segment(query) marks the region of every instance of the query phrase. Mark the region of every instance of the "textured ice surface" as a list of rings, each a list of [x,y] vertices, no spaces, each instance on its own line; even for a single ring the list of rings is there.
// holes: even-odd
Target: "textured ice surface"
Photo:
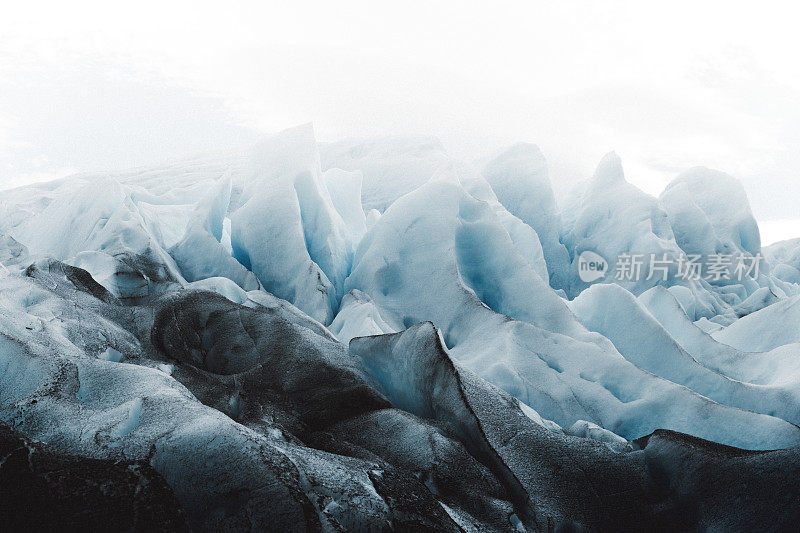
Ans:
[[[343,343],[347,343],[355,337],[394,333],[403,329],[403,325],[397,318],[391,317],[387,311],[381,312],[368,295],[354,288],[342,300],[340,309],[336,317],[329,327],[330,331]]]
[[[628,438],[637,438],[659,427],[694,433],[721,442],[749,447],[766,438],[779,448],[799,442],[796,428],[782,420],[717,404],[683,386],[659,378],[621,357],[607,338],[592,333],[579,323],[562,299],[527,265],[487,203],[476,200],[453,182],[431,182],[391,205],[361,243],[346,287],[370,294],[374,306],[408,325],[427,320],[439,326],[453,355],[485,379],[499,386],[550,419],[568,428],[577,420],[587,420]],[[746,437],[737,428],[748,425],[755,433]],[[707,423],[710,411],[719,424]]]
[[[423,137],[387,137],[378,139],[343,141],[321,145],[322,164],[324,169],[335,168],[351,171],[360,171],[363,175],[362,202],[365,210],[377,209],[381,213],[398,198],[424,184],[451,161],[440,142],[435,138]]]
[[[0,421],[72,461],[142,465],[154,485],[138,487],[140,497],[171,492],[191,528],[198,530],[434,530],[439,531],[711,529],[727,530],[788,529],[798,520],[800,365],[798,244],[791,240],[765,249],[761,273],[739,282],[684,281],[672,270],[666,279],[580,281],[576,271],[579,253],[589,249],[610,260],[620,254],[760,253],[759,234],[742,189],[732,177],[706,169],[693,169],[675,179],[657,199],[626,182],[618,156],[606,155],[593,176],[556,207],[543,156],[533,144],[516,144],[480,166],[454,161],[436,140],[390,138],[319,145],[309,124],[271,136],[249,151],[204,156],[127,172],[77,176],[0,193]],[[35,465],[0,461],[0,491],[6,469],[36,481]],[[112,467],[91,474],[122,480]]]
[[[613,284],[592,286],[573,301],[571,307],[585,325],[609,338],[624,357],[642,369],[687,387],[720,404],[779,417],[793,424],[800,424],[800,387],[771,386],[762,383],[757,385],[733,379],[713,368],[706,368],[686,350],[669,333],[632,294]],[[712,353],[714,346],[702,345],[696,340],[689,345],[700,355]],[[711,366],[724,369],[726,365],[718,363]],[[695,327],[691,324],[684,324],[684,328]],[[684,331],[684,338],[692,333]],[[729,358],[734,359],[734,354],[729,354]]]
[[[560,218],[548,176],[547,164],[537,146],[528,144],[518,144],[499,155],[487,164],[483,171],[483,175],[489,183],[500,201],[509,211],[535,230],[541,243],[549,272],[549,279],[554,288],[566,288],[570,260],[566,248],[559,240]]]
[[[675,340],[699,362],[708,368],[737,380],[757,384],[782,384],[788,387],[797,388],[798,381],[797,377],[800,373],[800,344],[787,344],[762,353],[749,353],[720,342],[691,322],[675,298],[665,289],[657,287],[640,296],[640,300]]]
[[[742,318],[724,329],[713,334],[714,338],[721,342],[745,351],[764,352],[785,345],[793,343],[800,343],[800,328],[796,325],[800,324],[800,296],[795,296],[780,301]]]
[[[764,248],[763,253],[766,259],[772,266],[772,270],[775,276],[784,281],[797,284],[800,284],[800,238],[779,242]]]
[[[615,153],[609,153],[600,162],[592,178],[573,193],[564,206],[564,217],[562,227],[562,240],[569,251],[572,263],[569,275],[569,294],[573,296],[578,294],[589,285],[579,278],[577,267],[579,255],[586,250],[597,253],[609,262],[609,280],[614,282],[613,271],[621,254],[641,254],[646,262],[643,268],[644,275],[617,281],[626,289],[637,295],[660,282],[658,277],[647,279],[647,272],[652,253],[659,258],[666,256],[675,260],[680,253],[666,214],[656,199],[646,194],[626,181],[620,159]],[[676,272],[674,265],[669,273],[670,279],[674,280]]]
[[[636,295],[658,285],[670,288],[693,320],[717,317],[720,324],[727,325],[739,317],[772,303],[766,295],[769,291],[779,298],[796,293],[797,286],[769,273],[769,264],[758,259],[761,252],[759,232],[742,187],[735,179],[723,173],[704,168],[693,168],[672,181],[659,199],[648,195],[626,181],[619,156],[611,152],[603,158],[591,179],[577,187],[565,200],[562,211],[561,239],[568,249],[572,262],[567,293],[571,297],[577,296],[592,283],[581,280],[577,270],[580,254],[586,251],[597,253],[609,263],[609,270],[602,282],[614,282]],[[687,276],[679,265],[690,257],[703,267],[698,277]],[[715,276],[710,269],[715,257],[731,263],[723,275]],[[757,262],[759,269],[735,271],[737,261],[747,266]],[[639,256],[639,270],[633,270],[631,256]],[[792,275],[784,273],[790,282]]]
[[[745,252],[754,255],[760,252],[761,248],[759,229],[753,216],[743,187],[736,179],[724,173],[703,167],[696,167],[685,172],[669,183],[658,199],[667,212],[673,232],[680,247],[688,253],[699,254],[733,254],[739,252]]]
[[[181,270],[187,281],[200,281],[207,278],[220,276],[228,278],[245,290],[255,290],[261,286],[255,275],[234,258],[229,250],[222,243],[224,224],[230,200],[232,184],[230,178],[224,177],[211,188],[203,199],[195,207],[181,240],[168,250]]]
[[[350,227],[336,209],[321,174],[318,149],[310,125],[295,129],[267,140],[257,147],[252,160],[252,177],[243,189],[238,201],[242,204],[231,215],[231,235],[234,258],[256,275],[266,290],[289,301],[314,318],[326,324],[331,322],[339,301],[352,257],[355,236],[349,230],[358,222],[350,221]],[[353,205],[358,199],[358,181],[348,186],[338,186],[336,196],[339,206]]]

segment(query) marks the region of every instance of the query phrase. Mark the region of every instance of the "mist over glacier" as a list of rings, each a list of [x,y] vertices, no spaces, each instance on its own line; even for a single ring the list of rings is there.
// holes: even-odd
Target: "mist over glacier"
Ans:
[[[135,529],[154,526],[143,515],[170,529],[519,531],[590,530],[789,530],[800,517],[800,239],[764,246],[742,184],[722,171],[697,166],[680,174],[655,198],[630,183],[620,156],[611,152],[564,198],[555,197],[545,154],[532,143],[513,144],[480,164],[456,159],[431,137],[388,137],[320,143],[309,123],[266,138],[253,147],[124,171],[86,173],[0,192],[0,454],[25,451],[70,464],[91,463],[93,476],[119,479],[122,462],[140,477],[121,483],[116,499],[150,490],[178,503],[164,508],[145,496],[104,518]],[[2,461],[0,469],[33,486],[65,491],[79,471],[54,480],[45,464]],[[75,524],[99,526],[73,508]]]

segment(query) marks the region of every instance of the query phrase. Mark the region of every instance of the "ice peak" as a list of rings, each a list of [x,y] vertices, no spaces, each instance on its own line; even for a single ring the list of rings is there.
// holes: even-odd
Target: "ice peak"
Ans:
[[[272,136],[265,138],[251,149],[251,176],[267,182],[288,174],[296,175],[304,171],[310,171],[316,174],[320,173],[320,159],[314,132],[313,124],[309,123],[287,129]]]
[[[685,171],[672,180],[665,188],[665,193],[672,188],[687,185],[700,190],[705,190],[709,188],[713,188],[720,192],[747,198],[746,194],[740,180],[722,171],[702,166],[696,166]]]
[[[738,179],[723,172],[705,167],[694,167],[682,173],[668,184],[658,199],[669,215],[675,234],[679,236],[679,245],[685,250],[694,253],[704,253],[728,251],[745,251],[755,255],[761,250],[760,235],[757,223],[753,217],[746,191]]]
[[[599,163],[592,178],[592,182],[596,184],[612,184],[625,182],[624,173],[620,157],[613,151],[606,154]]]
[[[494,159],[496,160],[500,159],[519,158],[525,157],[542,165],[546,165],[545,158],[537,144],[525,142],[520,142],[510,146]]]

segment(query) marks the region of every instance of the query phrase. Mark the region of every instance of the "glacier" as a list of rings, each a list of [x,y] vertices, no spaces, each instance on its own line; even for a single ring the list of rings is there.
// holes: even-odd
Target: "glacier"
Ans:
[[[59,515],[87,529],[323,531],[490,531],[791,530],[800,518],[800,244],[798,239],[764,247],[742,184],[723,172],[698,166],[680,174],[655,198],[629,183],[618,154],[606,154],[593,174],[562,199],[553,194],[546,158],[536,145],[520,142],[481,162],[458,161],[435,139],[390,137],[320,143],[308,123],[273,135],[249,149],[196,156],[155,167],[74,176],[0,191],[0,497],[2,518],[51,528]],[[686,278],[679,265],[687,255],[706,263],[725,255],[753,264],[742,276]],[[615,276],[631,253],[642,257],[640,276]],[[608,263],[588,282],[586,252]]]

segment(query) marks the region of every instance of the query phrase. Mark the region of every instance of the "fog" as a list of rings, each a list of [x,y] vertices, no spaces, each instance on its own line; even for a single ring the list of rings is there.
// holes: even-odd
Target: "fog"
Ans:
[[[537,143],[547,157],[557,196],[591,174],[601,155],[613,149],[622,157],[628,180],[656,196],[670,179],[688,167],[703,165],[726,171],[743,181],[766,243],[800,235],[800,105],[800,67],[794,57],[800,45],[789,8],[762,2],[748,10],[723,2],[675,2],[657,7],[642,2],[525,2],[496,5],[458,2],[378,4],[374,2],[322,3],[171,3],[139,2],[122,8],[104,3],[40,3],[6,6],[0,24],[0,188],[79,172],[145,165],[198,152],[244,147],[264,135],[301,123],[313,121],[319,140],[394,134],[425,134],[439,137],[453,155],[469,160],[484,158],[516,140]]]

